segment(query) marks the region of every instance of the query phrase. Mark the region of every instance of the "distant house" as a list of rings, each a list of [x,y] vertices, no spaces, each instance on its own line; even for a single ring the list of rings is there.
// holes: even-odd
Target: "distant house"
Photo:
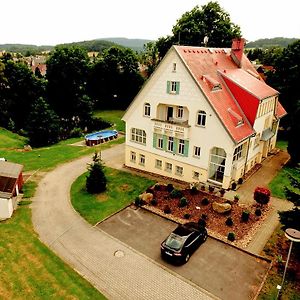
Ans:
[[[211,184],[225,188],[229,188],[266,157],[275,148],[279,121],[286,113],[278,100],[279,93],[264,82],[244,53],[244,39],[235,39],[231,49],[184,46],[173,46],[169,51],[126,111],[123,119],[126,123],[125,166],[169,177],[187,182],[199,182]]]
[[[16,206],[17,196],[18,196],[23,184],[23,177],[22,175],[23,165],[0,160],[0,219],[5,219],[10,218]]]

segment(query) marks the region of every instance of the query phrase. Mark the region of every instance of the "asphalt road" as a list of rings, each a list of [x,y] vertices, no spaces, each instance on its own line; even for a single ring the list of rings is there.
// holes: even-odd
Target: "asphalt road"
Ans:
[[[242,299],[253,299],[259,288],[269,267],[269,262],[212,238],[208,238],[191,257],[188,263],[182,266],[174,266],[163,261],[160,256],[160,244],[177,225],[172,222],[154,214],[139,208],[138,210],[129,207],[96,226],[104,231],[167,268],[220,298],[225,300]]]

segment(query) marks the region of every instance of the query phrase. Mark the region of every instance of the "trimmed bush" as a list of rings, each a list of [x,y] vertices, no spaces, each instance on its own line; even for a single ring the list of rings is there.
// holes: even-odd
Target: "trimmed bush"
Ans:
[[[254,192],[254,200],[258,203],[262,205],[267,204],[269,202],[270,198],[270,190],[266,188],[262,187],[256,187],[255,191]]]
[[[173,184],[169,183],[167,186],[167,190],[168,192],[172,192],[172,191],[174,188]]]
[[[214,186],[209,186],[209,192],[211,192],[211,194],[214,190],[215,189]]]
[[[228,217],[225,222],[226,225],[228,226],[232,226],[233,225],[233,221],[231,217]]]
[[[258,207],[255,211],[255,215],[257,216],[261,216],[262,214],[261,208],[260,210]]]
[[[219,189],[221,190],[219,191],[221,196],[223,197],[225,193],[225,189],[221,188],[223,189]]]
[[[182,197],[179,202],[179,207],[183,207],[187,206],[188,202],[188,200],[184,197]]]
[[[150,202],[152,206],[156,206],[157,204],[157,199],[153,198]]]
[[[243,178],[239,178],[238,180],[238,184],[241,185],[243,182]]]
[[[193,186],[190,191],[191,195],[195,195],[198,194],[198,190],[196,186]]]
[[[198,225],[201,227],[206,227],[206,221],[202,218],[201,217],[198,221]]]
[[[185,213],[184,215],[184,219],[189,219],[191,215],[189,213]]]
[[[236,190],[237,186],[237,183],[235,182],[233,182],[231,186],[232,191],[233,190]]]
[[[163,210],[165,214],[170,214],[171,213],[171,209],[170,209],[169,205],[165,205],[164,210]]]
[[[201,191],[205,191],[205,185],[202,185],[201,187]]]
[[[241,220],[244,222],[247,222],[248,221],[250,216],[250,212],[248,211],[243,211],[241,216]]]
[[[136,197],[134,202],[136,206],[140,206],[145,205],[145,201],[144,201],[138,197]]]
[[[235,239],[235,234],[233,232],[229,232],[227,238],[228,240],[233,242]]]
[[[204,205],[208,205],[209,203],[209,202],[208,198],[204,198],[201,200],[201,204]]]
[[[156,191],[161,190],[161,188],[160,184],[155,184],[154,186],[154,190],[158,190]]]
[[[178,198],[182,197],[182,192],[181,191],[177,189],[173,189],[170,193],[170,197],[173,198]]]

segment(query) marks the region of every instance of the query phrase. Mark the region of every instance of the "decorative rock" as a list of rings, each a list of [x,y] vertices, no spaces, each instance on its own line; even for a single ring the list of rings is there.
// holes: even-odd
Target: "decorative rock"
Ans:
[[[153,199],[153,194],[151,193],[144,193],[139,195],[139,199],[140,199],[148,203]]]
[[[221,203],[213,202],[212,205],[213,210],[217,212],[223,214],[221,213],[225,213],[231,210],[231,204],[227,203]]]
[[[32,151],[32,147],[29,145],[24,145],[24,151]]]

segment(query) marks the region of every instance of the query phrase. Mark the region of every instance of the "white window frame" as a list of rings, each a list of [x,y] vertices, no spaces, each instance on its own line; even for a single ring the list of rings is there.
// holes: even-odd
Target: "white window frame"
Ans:
[[[149,117],[150,117],[151,110],[151,106],[150,103],[145,103],[144,106],[144,116]]]
[[[194,157],[200,158],[201,154],[201,147],[197,146],[194,146]]]
[[[197,180],[199,180],[200,174],[199,172],[195,171],[193,171],[193,178]]]
[[[174,152],[174,138],[172,137],[168,137],[168,147],[167,148],[169,152]]]
[[[162,137],[158,137],[157,142],[157,148],[162,149],[163,149],[163,138]]]
[[[134,142],[141,144],[146,145],[146,134],[145,130],[135,128],[131,128],[131,141]]]
[[[130,161],[134,163],[136,163],[136,152],[131,151],[130,154]]]
[[[207,115],[205,111],[201,110],[200,111],[199,110],[197,114],[197,118],[196,122],[197,126],[204,127],[206,126],[206,121]]]
[[[182,119],[183,117],[183,113],[184,111],[183,106],[178,106],[177,109],[177,117],[178,119]]]
[[[144,166],[145,166],[145,155],[144,154],[140,154],[139,157],[139,165]]]
[[[155,162],[155,167],[158,169],[162,169],[162,160],[156,159]]]
[[[178,154],[183,155],[184,155],[185,145],[185,140],[181,139],[179,139],[178,144]]]
[[[172,171],[172,164],[167,162],[165,164],[165,171],[171,173]]]
[[[241,158],[243,157],[243,148],[244,144],[242,144],[235,148],[233,157],[233,161],[237,161]]]
[[[179,166],[176,166],[176,175],[183,176],[183,167]]]

